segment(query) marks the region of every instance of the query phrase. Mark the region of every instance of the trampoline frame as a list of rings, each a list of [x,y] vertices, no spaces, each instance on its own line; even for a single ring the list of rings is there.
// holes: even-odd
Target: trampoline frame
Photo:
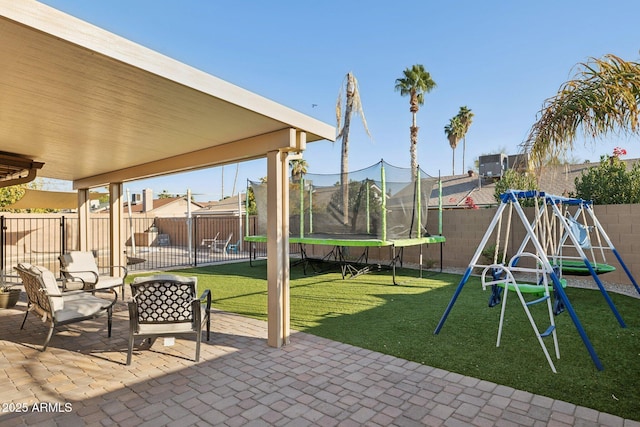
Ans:
[[[301,259],[296,263],[302,263],[306,275],[306,266],[315,261],[327,262],[333,255],[333,261],[339,264],[342,274],[342,278],[352,278],[370,272],[372,264],[368,264],[368,252],[369,248],[389,247],[392,252],[390,264],[386,266],[392,270],[393,284],[397,286],[396,268],[398,264],[402,267],[402,258],[404,247],[420,246],[420,272],[422,276],[422,244],[440,244],[440,272],[443,267],[443,244],[447,239],[443,236],[427,236],[413,239],[403,239],[392,241],[385,241],[377,239],[343,239],[315,237],[289,237],[289,243],[300,244]],[[333,246],[332,250],[320,260],[307,256],[305,246],[312,245]],[[363,253],[354,261],[345,259],[344,248],[350,247],[363,248]],[[263,235],[255,235],[253,236],[245,236],[244,241],[251,243],[267,243],[267,237]],[[256,257],[254,251],[250,251],[250,266]]]

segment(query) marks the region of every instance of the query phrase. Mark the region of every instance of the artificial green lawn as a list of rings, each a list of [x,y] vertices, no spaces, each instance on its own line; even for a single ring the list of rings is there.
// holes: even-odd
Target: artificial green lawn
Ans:
[[[466,285],[438,336],[433,333],[461,277],[457,275],[427,272],[419,279],[417,270],[399,269],[398,285],[393,285],[390,272],[378,272],[343,281],[340,272],[304,275],[301,268],[294,267],[291,271],[291,328],[297,330],[455,372],[640,421],[640,300],[616,294],[609,294],[628,326],[622,329],[599,291],[567,288],[566,292],[605,369],[598,372],[567,312],[556,317],[561,358],[556,361],[551,338],[545,340],[557,368],[558,374],[552,373],[519,302],[513,293],[509,295],[501,347],[495,347],[500,307],[488,308],[489,291],[482,291],[479,279],[473,276]],[[248,263],[226,264],[175,271],[176,275],[197,275],[199,290],[211,289],[214,307],[266,321],[267,299],[266,264],[262,262],[250,267]],[[543,331],[548,324],[545,304],[531,308]]]

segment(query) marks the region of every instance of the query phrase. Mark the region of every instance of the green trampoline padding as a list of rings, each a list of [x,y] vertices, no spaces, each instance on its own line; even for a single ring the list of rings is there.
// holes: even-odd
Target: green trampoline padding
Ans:
[[[434,243],[442,243],[446,241],[445,236],[431,236],[419,238],[391,240],[385,241],[378,239],[368,239],[364,238],[360,239],[336,238],[334,236],[328,237],[324,236],[296,237],[291,236],[288,241],[291,243],[324,245],[350,247],[385,247],[389,246],[402,247]],[[243,239],[248,242],[267,242],[267,236],[253,235],[255,236],[247,236]]]
[[[535,294],[541,297],[544,293],[543,285],[539,285],[528,283],[518,283],[518,287],[521,293],[526,294]],[[515,292],[515,286],[512,282],[508,284],[508,289]],[[560,279],[560,281],[562,288],[566,288],[566,283],[567,285],[566,279]],[[553,284],[549,282],[549,288],[551,292],[553,289]],[[505,284],[503,283],[498,283],[497,286],[504,288]]]
[[[563,260],[561,263],[562,267],[562,271],[564,274],[575,275],[582,275],[587,276],[591,274],[587,266],[583,261],[577,260]],[[596,274],[603,274],[615,271],[616,269],[615,267],[607,264],[599,263],[591,263],[591,265],[594,270]]]

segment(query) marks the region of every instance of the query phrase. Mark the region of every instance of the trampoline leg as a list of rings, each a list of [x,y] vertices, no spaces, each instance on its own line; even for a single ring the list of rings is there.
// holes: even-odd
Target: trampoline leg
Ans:
[[[419,277],[421,278],[423,277],[422,273],[423,269],[423,246],[424,245],[420,244],[419,259],[419,266],[420,264],[419,271]]]
[[[395,245],[392,245],[392,271],[393,283],[394,285],[398,285],[397,281],[396,280],[396,254]]]

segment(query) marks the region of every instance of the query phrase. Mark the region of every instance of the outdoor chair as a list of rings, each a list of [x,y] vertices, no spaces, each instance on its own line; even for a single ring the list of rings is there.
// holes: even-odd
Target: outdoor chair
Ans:
[[[217,244],[218,240],[219,232],[217,232],[213,238],[203,238],[201,242],[201,246],[206,248],[211,249]]]
[[[124,282],[129,270],[124,266],[108,266],[99,268],[95,257],[92,252],[86,251],[71,251],[60,256],[61,273],[65,279],[64,286],[65,290],[81,289],[94,291],[99,290],[113,290],[117,287],[121,287],[123,300],[125,291]],[[114,272],[119,269],[123,276],[115,276]],[[100,271],[109,271],[110,274],[101,274]]]
[[[226,247],[226,251],[228,254],[235,253],[235,254],[239,253],[239,250],[241,241],[239,239],[236,243],[232,244],[228,244]]]
[[[195,335],[196,340],[195,361],[199,361],[201,339],[203,326],[206,326],[206,337],[208,342],[210,335],[211,294],[209,290],[204,291],[201,296],[197,298],[197,278],[171,275],[156,275],[148,277],[137,277],[131,285],[132,299],[128,303],[130,327],[127,360],[127,365],[131,364],[132,355],[135,338],[141,338],[148,339],[150,345],[156,337],[174,337],[178,335]]]
[[[220,240],[216,242],[216,244],[212,246],[212,249],[216,252],[226,252],[231,240],[233,233],[230,233],[227,239],[225,240]]]
[[[20,329],[24,329],[25,323],[29,313],[32,312],[44,322],[50,322],[49,330],[41,351],[45,351],[56,327],[95,318],[106,314],[108,318],[108,337],[111,337],[112,321],[112,308],[117,298],[110,300],[97,297],[90,292],[79,290],[67,292],[62,292],[53,273],[44,267],[32,265],[27,263],[20,263],[15,268],[21,278],[28,300],[28,307]]]

